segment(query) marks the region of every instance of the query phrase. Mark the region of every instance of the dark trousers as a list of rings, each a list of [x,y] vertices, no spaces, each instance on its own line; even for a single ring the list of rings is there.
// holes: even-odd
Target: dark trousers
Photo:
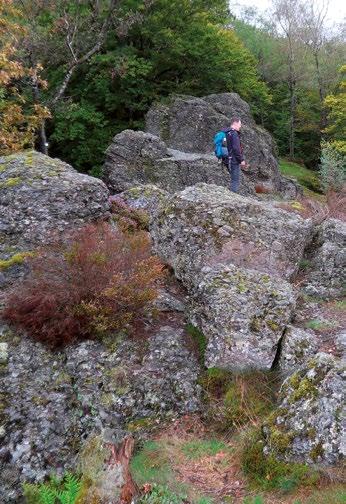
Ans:
[[[226,161],[226,163],[225,163],[227,167],[231,177],[231,181],[230,188],[232,192],[236,192],[236,194],[239,190],[240,180],[240,164],[233,162],[231,159]]]

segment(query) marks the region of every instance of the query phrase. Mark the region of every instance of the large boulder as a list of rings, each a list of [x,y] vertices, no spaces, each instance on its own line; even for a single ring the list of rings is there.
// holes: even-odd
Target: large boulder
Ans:
[[[242,121],[242,134],[245,157],[250,166],[249,171],[245,174],[246,178],[255,183],[259,183],[269,190],[278,191],[282,189],[275,144],[270,134],[264,129],[256,124],[251,114],[249,105],[235,93],[212,94],[202,98],[188,96],[177,96],[172,98],[170,103],[153,105],[146,117],[146,131],[159,137],[166,142],[168,147],[186,152],[211,153],[213,149],[213,137],[217,130],[230,125],[231,116],[239,116]]]
[[[340,220],[334,219],[326,219],[320,226],[313,245],[310,258],[310,262],[305,283],[304,290],[311,295],[324,298],[339,297],[345,295],[346,275],[346,223]]]
[[[217,264],[232,265],[265,273],[287,279],[291,278],[297,270],[306,245],[312,232],[312,225],[310,221],[266,203],[238,195],[216,185],[197,184],[167,198],[160,206],[151,223],[150,229],[156,251],[166,263],[173,267],[177,277],[187,285],[194,285],[196,276],[202,266]]]
[[[199,182],[214,183],[221,186],[228,187],[230,183],[230,177],[227,169],[213,155],[200,153],[189,153],[167,148],[166,144],[157,136],[139,131],[125,130],[115,136],[106,152],[106,157],[102,177],[112,193],[119,193],[138,185],[153,184],[162,189],[170,192],[174,192]],[[241,188],[244,193],[254,192],[251,183],[244,180]]]
[[[52,352],[41,344],[15,334],[6,327],[0,328],[0,503],[18,503],[20,483],[24,481],[41,481],[52,472],[60,474],[67,470],[74,470],[78,453],[85,439],[91,436],[107,433],[110,439],[116,438],[119,432],[137,432],[139,428],[156,426],[161,417],[194,412],[200,407],[200,388],[197,382],[200,369],[197,359],[187,346],[184,330],[169,326],[158,326],[145,345],[143,339],[137,340],[119,339],[108,346],[98,341],[86,341],[57,352]]]
[[[210,367],[219,367],[238,372],[253,369],[271,370],[278,352],[278,346],[285,328],[291,319],[295,304],[294,295],[290,284],[282,280],[278,282],[267,275],[253,270],[247,270],[233,265],[225,266],[220,265],[202,269],[190,300],[189,316],[193,324],[200,328],[207,339],[207,346],[205,354],[205,366]]]
[[[323,353],[319,353],[291,376],[284,381],[279,396],[279,405],[276,411],[271,415],[263,428],[265,439],[264,453],[273,454],[284,461],[326,465],[337,464],[346,453],[345,440],[343,436],[343,410],[345,402],[345,372],[341,363],[330,355]]]
[[[105,216],[109,208],[108,198],[109,194],[108,189],[102,181],[93,177],[79,173],[70,166],[58,159],[54,159],[34,151],[25,151],[20,153],[0,158],[0,259],[9,260],[15,253],[29,251],[54,239],[68,228]]]

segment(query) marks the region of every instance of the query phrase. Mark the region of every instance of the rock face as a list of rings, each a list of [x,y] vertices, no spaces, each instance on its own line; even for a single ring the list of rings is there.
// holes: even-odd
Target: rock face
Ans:
[[[115,197],[119,197],[128,205],[132,208],[137,209],[143,210],[147,211],[149,215],[155,213],[161,202],[165,200],[168,195],[167,191],[163,190],[152,184],[146,184],[133,187],[121,193],[117,196],[112,196],[111,199]]]
[[[275,359],[278,347],[282,334],[292,315],[295,303],[291,286],[283,280],[279,283],[265,274],[231,265],[202,268],[202,275],[191,296],[190,311],[190,316],[192,323],[200,328],[208,341],[205,357],[205,366],[210,367],[219,367],[239,371],[254,369],[271,369]]]
[[[285,381],[282,386],[279,399],[279,406],[271,420],[263,428],[266,439],[265,453],[272,453],[285,461],[306,462],[312,464],[328,465],[335,464],[345,455],[346,449],[342,428],[345,382],[345,374],[339,362],[330,355],[323,353],[319,353],[304,366]]]
[[[173,267],[177,277],[187,285],[194,284],[196,275],[203,265],[232,264],[242,268],[255,270],[288,279],[296,272],[308,239],[312,231],[311,222],[293,214],[264,203],[232,193],[227,190],[214,185],[198,184],[175,194],[167,199],[160,207],[151,224],[151,232],[156,250],[163,260]]]
[[[346,269],[346,223],[336,219],[328,219],[320,225],[316,238],[316,242],[312,253],[310,266],[305,287],[305,291],[311,295],[324,298],[337,297],[345,295]]]
[[[58,234],[75,225],[80,225],[84,222],[96,219],[105,215],[109,207],[108,199],[109,193],[103,182],[95,178],[79,173],[66,163],[33,151],[26,151],[21,153],[5,157],[0,157],[0,258],[7,260],[18,251],[29,251],[38,246],[46,243]]]
[[[107,432],[110,437],[116,437],[119,430],[136,432],[137,426],[146,424],[153,425],[160,416],[193,412],[199,408],[199,388],[197,381],[199,366],[196,359],[186,347],[184,341],[184,331],[168,326],[162,326],[151,336],[146,349],[142,341],[119,341],[112,350],[99,342],[87,341],[60,352],[52,353],[40,344],[12,334],[7,330],[3,331],[2,363],[0,367],[0,435],[1,439],[0,460],[0,501],[5,504],[18,502],[18,482],[26,480],[41,480],[52,471],[60,473],[75,467],[77,453],[83,441],[91,435]]]
[[[138,131],[125,130],[113,138],[112,143],[106,151],[106,158],[103,173],[103,179],[112,193],[118,193],[129,189],[135,186],[145,184],[154,184],[159,188],[171,192],[182,190],[187,186],[193,185],[199,182],[212,183],[222,186],[228,187],[230,183],[230,177],[227,169],[213,155],[200,153],[187,153],[167,148],[164,142],[154,135]],[[250,182],[245,179],[241,189],[246,193],[254,192]]]
[[[290,374],[309,360],[315,355],[318,349],[318,340],[314,332],[310,330],[304,330],[300,328],[292,326],[289,326],[286,330],[283,337],[281,348],[279,365],[281,373]]]
[[[265,130],[257,125],[252,117],[249,105],[235,93],[213,94],[202,98],[187,96],[179,96],[172,98],[171,103],[163,105],[154,105],[146,115],[146,131],[160,137],[171,148],[187,152],[211,153],[213,149],[213,138],[217,130],[230,125],[231,116],[239,116],[242,121],[242,135],[244,147],[244,155],[250,166],[249,171],[244,176],[254,183],[260,183],[269,190],[281,191],[280,178],[275,146],[271,135]]]
[[[217,366],[236,371],[254,368],[269,369],[273,366],[284,331],[292,318],[295,302],[293,290],[288,281],[297,270],[312,229],[311,223],[293,214],[265,203],[235,194],[214,185],[198,184],[166,198],[152,217],[150,229],[155,249],[159,256],[174,269],[176,275],[188,289],[190,296],[187,310],[191,321],[203,332],[207,339],[206,362],[207,367]]]

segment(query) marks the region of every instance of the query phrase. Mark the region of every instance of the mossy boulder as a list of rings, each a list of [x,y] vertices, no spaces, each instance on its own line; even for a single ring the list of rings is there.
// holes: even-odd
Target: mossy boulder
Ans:
[[[147,185],[154,185],[161,189],[172,193],[199,182],[212,183],[229,188],[230,178],[227,168],[218,161],[214,154],[184,152],[168,148],[164,141],[157,136],[140,131],[125,130],[115,136],[106,152],[106,157],[102,177],[112,194],[115,194],[126,191],[136,186]],[[254,186],[244,178],[240,189],[245,193],[254,193]]]
[[[298,216],[263,202],[236,194],[215,185],[201,183],[166,198],[160,206],[152,221],[150,230],[157,253],[174,268],[176,276],[188,285],[194,283],[196,275],[203,265],[232,264],[242,268],[251,269],[266,273],[270,276],[276,276],[290,279],[298,269],[307,243],[312,233],[312,224]]]
[[[227,266],[219,265],[212,267],[205,267],[200,272],[194,289],[190,297],[188,312],[191,322],[201,329],[207,340],[207,345],[205,353],[205,366],[210,367],[219,367],[235,371],[242,371],[252,369],[270,370],[274,362],[283,332],[291,317],[295,306],[295,300],[291,286],[283,280],[279,284],[262,273],[252,270],[247,270],[231,265]]]
[[[242,141],[244,148],[245,158],[249,164],[249,169],[242,173],[242,184],[251,187],[258,183],[267,190],[285,193],[294,198],[297,193],[296,185],[282,178],[279,173],[276,146],[269,132],[256,124],[252,116],[249,105],[236,93],[221,93],[200,97],[196,97],[183,95],[173,96],[169,103],[154,103],[146,115],[146,131],[156,135],[164,141],[168,147],[189,153],[213,154],[213,137],[217,131],[230,125],[231,116],[241,116],[242,124]],[[208,183],[218,184],[215,178]]]
[[[4,271],[16,267],[22,263],[25,255],[39,246],[44,245],[60,237],[67,229],[105,216],[109,208],[108,191],[103,182],[93,177],[79,173],[70,166],[58,159],[54,159],[34,151],[28,150],[10,156],[0,157],[0,212],[1,216],[0,235],[0,270]]]
[[[346,451],[343,436],[342,422],[345,399],[345,373],[341,362],[332,356],[324,353],[319,353],[296,372],[285,380],[281,388],[279,396],[278,407],[268,419],[263,428],[265,440],[264,453],[269,456],[274,456],[287,462],[294,462],[324,465],[334,465],[340,462]]]

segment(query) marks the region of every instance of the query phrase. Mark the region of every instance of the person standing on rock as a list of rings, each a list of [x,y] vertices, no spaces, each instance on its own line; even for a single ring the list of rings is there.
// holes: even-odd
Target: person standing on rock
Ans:
[[[238,117],[232,117],[231,122],[231,128],[227,131],[226,135],[228,154],[227,166],[231,176],[231,191],[237,193],[239,192],[240,178],[240,167],[245,167],[245,163],[242,151],[243,151],[240,139],[241,119]]]

